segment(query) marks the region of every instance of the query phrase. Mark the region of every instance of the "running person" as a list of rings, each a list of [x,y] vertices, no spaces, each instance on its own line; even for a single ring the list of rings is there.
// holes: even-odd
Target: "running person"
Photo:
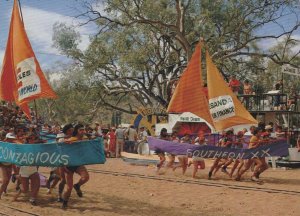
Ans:
[[[195,156],[192,156],[192,160],[189,162],[188,166],[192,165],[192,163],[194,167],[192,177],[195,178],[196,178],[196,174],[199,168],[200,169],[205,169],[205,162],[203,158]],[[205,137],[203,131],[199,132],[199,136],[195,139],[195,145],[202,146],[207,145]]]
[[[78,196],[82,198],[83,194],[80,188],[83,185],[89,180],[89,175],[87,170],[85,166],[81,165],[82,166],[70,166],[64,167],[64,171],[66,178],[67,190],[64,192],[63,197],[63,203],[62,207],[63,209],[67,208],[69,199],[73,188],[75,189]],[[73,136],[67,140],[66,139],[64,143],[71,144],[77,141],[88,140],[88,137],[85,136],[85,129],[83,125],[81,124],[77,124],[74,129]],[[77,183],[73,185],[73,179],[74,173],[75,173],[79,174],[81,178],[79,179],[78,183]]]
[[[2,183],[0,189],[0,200],[2,197],[3,193],[6,193],[7,189],[7,187],[11,178],[12,174],[12,164],[10,163],[4,163],[3,161],[0,165],[2,173]],[[16,138],[13,133],[9,133],[7,134],[6,135],[5,142],[8,142],[13,143]]]
[[[159,156],[160,161],[157,165],[157,168],[156,173],[159,174],[159,172],[163,165],[166,159],[165,154],[165,152],[160,150],[161,149],[157,149],[156,151],[155,149],[155,153]],[[169,140],[169,137],[167,133],[167,129],[166,128],[162,128],[160,134],[159,139],[165,140]]]
[[[184,175],[187,169],[188,165],[188,156],[186,155],[178,155],[179,165],[177,165],[173,167],[173,171],[177,170],[175,169],[181,167],[182,169],[182,174]],[[184,137],[182,137],[180,142],[183,143],[187,143],[191,144],[192,140],[191,139],[190,134],[185,134]]]
[[[251,166],[254,162],[256,164],[254,172],[252,176],[251,175],[251,180],[254,181],[258,182],[260,180],[258,179],[259,173],[262,169],[263,171],[264,165],[259,158],[255,157],[255,158],[248,159],[245,163],[243,167],[240,171],[235,179],[236,181],[240,181],[241,177]],[[249,147],[250,150],[259,146],[261,142],[260,139],[260,132],[258,129],[254,129],[252,133],[253,135],[250,140]]]
[[[38,172],[38,168],[35,166],[22,166],[21,165],[19,175],[20,173],[21,189],[17,193],[14,198],[14,200],[17,200],[21,193],[26,194],[29,192],[29,186],[30,184],[31,191],[30,198],[29,200],[32,205],[37,205],[36,201],[40,187],[40,177]],[[30,144],[34,144],[36,138],[34,134],[29,134],[25,141],[20,137],[23,137],[23,131],[20,130],[22,129],[18,129],[17,138],[17,142],[21,143],[21,142]]]

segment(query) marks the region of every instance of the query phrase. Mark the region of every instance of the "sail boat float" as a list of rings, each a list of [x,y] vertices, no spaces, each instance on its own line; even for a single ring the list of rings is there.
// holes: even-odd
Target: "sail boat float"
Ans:
[[[207,96],[203,90],[203,85],[201,65],[201,52],[204,44],[201,41],[196,47],[195,51],[186,69],[183,73],[177,85],[168,107],[168,113],[181,113],[188,112],[199,117],[213,129],[213,132],[218,132],[240,125],[257,125],[256,119],[248,112],[229,87],[213,62],[207,50],[206,51],[206,59],[208,94]],[[213,146],[216,143],[211,143],[207,146],[197,146],[189,144],[181,144],[150,137],[148,139],[150,149],[164,151],[176,155],[186,154],[189,156],[200,156],[203,158],[214,158],[219,157],[226,158],[228,157],[246,159],[254,156],[259,157],[284,156],[288,155],[288,146],[285,140],[275,140],[270,142],[266,145],[254,149],[232,149]]]
[[[168,108],[169,117],[175,113],[180,116],[184,115],[188,112],[189,116],[182,118],[188,121],[188,118],[197,119],[196,122],[203,122],[207,124],[212,132],[219,132],[240,125],[257,125],[258,122],[253,117],[245,108],[232,91],[222,77],[207,50],[206,54],[207,82],[208,88],[208,95],[206,95],[203,89],[203,84],[201,64],[201,53],[203,46],[202,42],[199,42],[187,67],[180,78],[170,102]],[[197,146],[190,144],[185,144],[162,140],[152,137],[148,137],[149,150],[158,150],[170,153],[176,155],[183,155],[187,154],[190,156],[197,154],[203,158],[228,157],[246,159],[254,156],[258,157],[284,156],[288,155],[288,146],[285,140],[275,140],[268,143],[268,145],[262,146],[254,150],[248,149],[231,149],[218,147],[214,146],[215,142],[211,142],[206,146]],[[125,161],[134,162],[129,159],[141,159],[151,161],[144,156],[135,157],[125,154]],[[160,132],[157,126],[155,131]],[[141,160],[137,164],[142,163]],[[209,136],[214,138],[214,135]],[[218,139],[214,139],[216,142]]]
[[[168,109],[168,113],[177,113],[190,112],[198,116],[208,123],[210,127],[217,131],[221,131],[234,126],[248,124],[257,124],[257,122],[244,107],[225,82],[223,78],[214,64],[207,50],[206,53],[207,78],[208,92],[208,99],[203,90],[203,83],[201,65],[201,57],[202,41],[197,46],[193,55],[186,69],[182,75],[169,104]]]

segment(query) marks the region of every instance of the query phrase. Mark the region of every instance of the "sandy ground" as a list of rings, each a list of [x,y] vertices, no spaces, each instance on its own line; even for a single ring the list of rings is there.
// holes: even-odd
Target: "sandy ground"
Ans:
[[[26,197],[21,197],[20,201],[12,202],[12,197],[14,192],[12,183],[7,196],[3,197],[0,204],[0,213],[5,212],[9,215],[27,215],[20,212],[11,211],[4,206],[15,207],[24,210],[32,212],[39,215],[64,215],[68,216],[83,215],[181,215],[206,215],[210,216],[219,215],[300,215],[300,207],[299,203],[300,193],[300,170],[269,169],[261,176],[265,184],[259,185],[248,180],[251,173],[245,174],[245,180],[241,182],[237,182],[229,179],[226,175],[220,172],[215,176],[213,180],[207,180],[208,169],[202,170],[197,174],[199,178],[195,180],[191,178],[191,168],[189,168],[185,176],[181,176],[181,170],[179,169],[174,172],[170,170],[160,176],[155,175],[155,166],[135,166],[124,162],[120,159],[108,159],[106,165],[96,165],[88,166],[89,169],[93,169],[126,173],[131,173],[140,174],[144,176],[155,176],[161,180],[118,175],[118,173],[113,174],[90,173],[90,181],[82,187],[84,194],[84,198],[78,198],[74,191],[70,200],[68,210],[60,210],[60,204],[56,202],[56,192],[50,195],[46,195],[46,188],[41,188],[38,202],[39,206],[32,206],[26,201]],[[41,170],[44,174],[48,174],[48,169],[42,168]],[[171,181],[167,181],[163,179],[171,179]],[[289,195],[287,191],[292,191]]]

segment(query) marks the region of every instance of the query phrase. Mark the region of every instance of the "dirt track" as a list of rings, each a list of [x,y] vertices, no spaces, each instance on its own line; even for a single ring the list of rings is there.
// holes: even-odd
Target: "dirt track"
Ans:
[[[9,194],[1,200],[1,204],[19,209],[23,211],[28,211],[37,215],[104,215],[224,215],[299,215],[300,209],[298,202],[300,195],[300,170],[287,170],[279,169],[275,170],[269,169],[262,176],[264,183],[262,186],[246,180],[242,182],[232,181],[220,171],[213,180],[207,180],[207,169],[198,173],[199,179],[195,180],[191,178],[191,169],[188,170],[186,176],[182,176],[179,169],[175,172],[169,171],[159,176],[155,175],[155,167],[134,166],[125,163],[120,159],[109,159],[105,165],[96,165],[87,167],[94,172],[90,172],[90,180],[82,189],[84,192],[84,198],[78,198],[74,192],[69,203],[70,206],[68,210],[64,211],[60,209],[60,204],[56,203],[56,194],[46,195],[46,189],[42,188],[40,192],[39,202],[39,206],[34,207],[25,201],[25,197],[21,198],[19,202],[12,202],[11,200],[14,193],[11,184]],[[7,215],[27,215],[17,210],[9,209],[2,207],[0,214],[7,211]],[[46,174],[49,170],[45,169],[40,170]],[[246,174],[245,179],[249,178],[250,174]]]

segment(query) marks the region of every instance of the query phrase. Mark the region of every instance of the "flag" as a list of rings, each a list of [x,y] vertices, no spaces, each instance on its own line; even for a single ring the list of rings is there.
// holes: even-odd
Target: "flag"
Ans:
[[[3,62],[3,66],[0,78],[0,96],[2,100],[16,102],[27,115],[29,110],[28,105],[29,102],[35,99],[42,98],[57,98],[56,94],[52,89],[46,79],[36,58],[26,33],[23,21],[21,19],[17,0],[14,0],[14,4],[12,13],[10,26],[5,56]]]

